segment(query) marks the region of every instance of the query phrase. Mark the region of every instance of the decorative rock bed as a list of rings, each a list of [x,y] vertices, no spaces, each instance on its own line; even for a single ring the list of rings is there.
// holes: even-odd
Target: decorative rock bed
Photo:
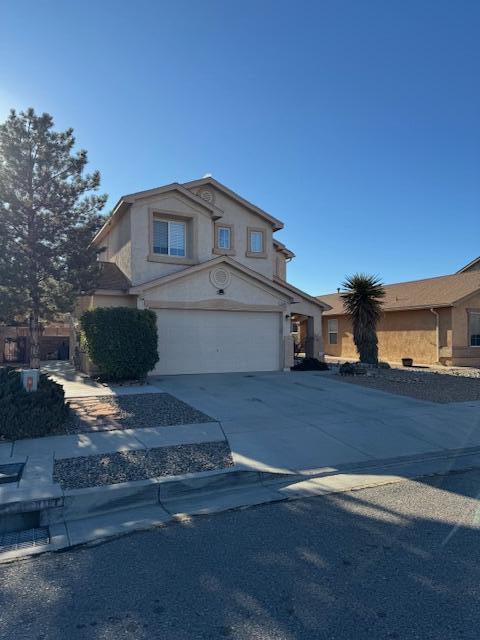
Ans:
[[[398,368],[385,369],[379,368],[368,370],[367,375],[342,377],[338,375],[331,378],[348,383],[431,402],[444,403],[475,401],[480,401],[480,369],[468,368],[454,368],[414,367],[408,369]]]
[[[70,404],[72,416],[67,426],[68,433],[76,433],[96,431],[106,431],[122,429],[167,426],[197,423],[213,422],[213,419],[196,409],[167,393],[150,393],[148,394],[138,394],[114,396],[106,396],[71,399]]]
[[[54,467],[53,480],[61,485],[62,489],[77,489],[159,477],[218,469],[234,466],[230,448],[225,441],[196,444],[189,444],[155,448],[147,450],[126,451],[83,457],[77,457],[55,460]]]

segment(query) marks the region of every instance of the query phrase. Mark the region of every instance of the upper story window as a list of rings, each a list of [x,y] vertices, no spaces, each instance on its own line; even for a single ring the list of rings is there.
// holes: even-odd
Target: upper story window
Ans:
[[[469,328],[470,346],[480,347],[480,312],[470,312],[469,317]]]
[[[263,233],[259,231],[251,231],[250,236],[250,251],[253,253],[263,253]]]
[[[328,322],[328,341],[330,345],[336,345],[338,342],[338,319],[329,319]]]
[[[235,255],[235,247],[234,226],[222,222],[215,223],[214,240],[214,246],[213,253],[221,255]]]
[[[227,250],[231,249],[231,228],[224,226],[218,226],[217,229],[217,247],[220,249],[227,249]]]
[[[263,258],[267,257],[266,249],[265,236],[265,230],[258,228],[247,228],[247,250],[246,255],[249,257],[259,257]]]
[[[174,221],[153,220],[153,254],[181,257],[186,257],[186,223]]]

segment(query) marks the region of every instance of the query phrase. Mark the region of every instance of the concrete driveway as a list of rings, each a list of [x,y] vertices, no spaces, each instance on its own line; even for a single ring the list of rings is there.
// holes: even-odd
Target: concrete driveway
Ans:
[[[236,464],[242,467],[273,471],[313,472],[326,467],[334,469],[356,464],[401,457],[420,456],[433,452],[480,447],[480,402],[444,404],[426,402],[343,383],[333,378],[331,372],[275,372],[271,373],[190,375],[152,378],[151,383],[179,398],[219,421],[230,443]]]

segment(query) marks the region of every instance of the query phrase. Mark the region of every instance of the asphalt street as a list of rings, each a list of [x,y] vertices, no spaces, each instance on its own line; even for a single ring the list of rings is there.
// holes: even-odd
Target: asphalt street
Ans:
[[[134,534],[91,547],[79,548],[0,566],[0,638],[9,640],[152,639],[182,640],[199,639],[293,639],[478,640],[480,628],[480,470],[358,491],[274,504],[183,521],[153,531]]]

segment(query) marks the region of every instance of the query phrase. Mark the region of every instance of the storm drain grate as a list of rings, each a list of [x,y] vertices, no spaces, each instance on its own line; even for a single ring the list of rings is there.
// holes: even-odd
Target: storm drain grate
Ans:
[[[0,552],[14,551],[31,547],[36,547],[49,544],[50,540],[49,531],[48,527],[41,527],[37,528],[33,528],[21,531],[0,533]]]
[[[24,467],[24,463],[11,463],[0,465],[0,484],[11,483],[19,481]]]

